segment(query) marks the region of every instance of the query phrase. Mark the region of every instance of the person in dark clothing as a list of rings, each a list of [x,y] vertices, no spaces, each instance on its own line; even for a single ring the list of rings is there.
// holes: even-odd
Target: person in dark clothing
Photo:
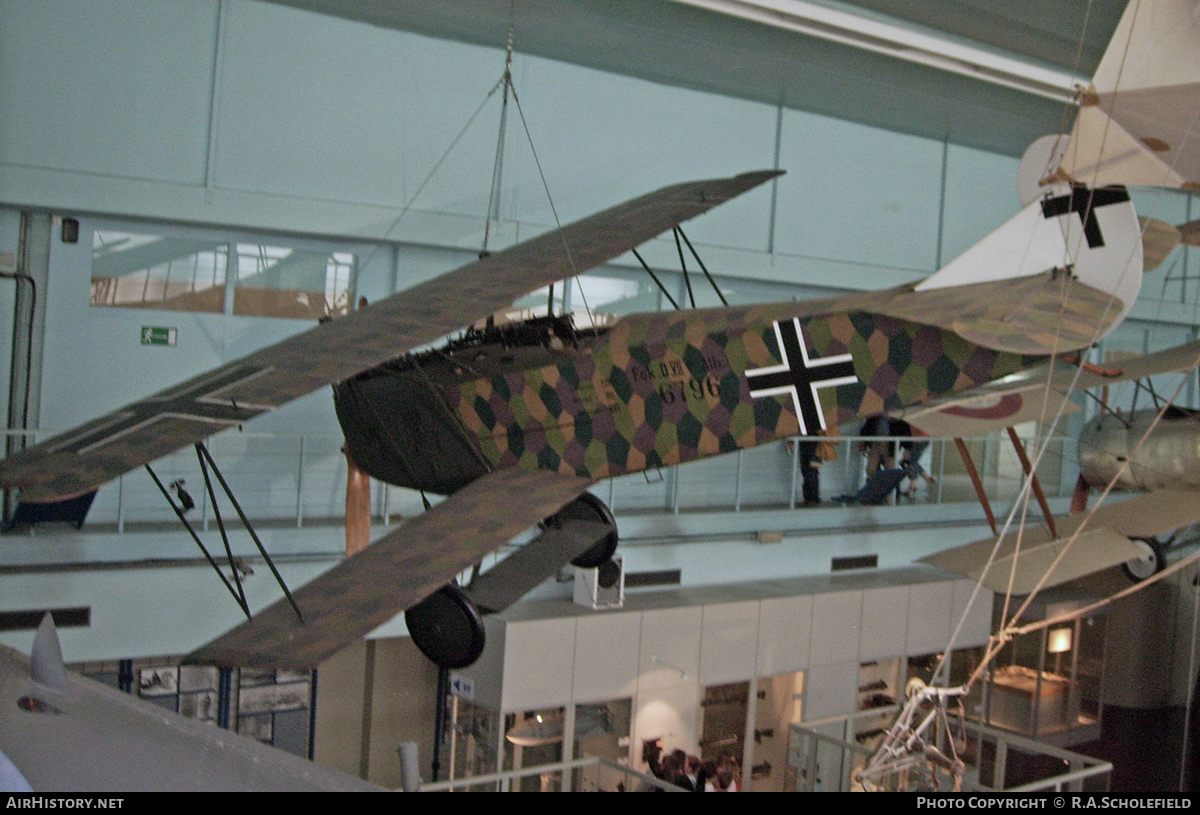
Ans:
[[[798,464],[802,479],[802,494],[804,507],[813,507],[819,505],[820,501],[819,469],[821,462],[817,454],[818,448],[818,442],[814,440],[799,440],[798,445]]]
[[[863,440],[860,444],[860,450],[867,460],[866,467],[866,475],[868,479],[881,469],[892,469],[894,465],[893,441],[889,439],[877,439],[875,440]],[[866,437],[884,437],[894,435],[893,420],[888,416],[881,414],[868,417],[864,422],[859,434]]]

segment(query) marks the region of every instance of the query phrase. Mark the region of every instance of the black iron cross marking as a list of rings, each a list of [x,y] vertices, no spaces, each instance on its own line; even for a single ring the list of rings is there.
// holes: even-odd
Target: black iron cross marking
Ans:
[[[851,354],[836,355],[813,360],[809,358],[799,318],[774,322],[774,328],[782,364],[746,371],[752,397],[761,397],[779,394],[789,394],[792,398],[799,423],[801,435],[815,435],[819,430],[826,430],[826,425],[819,401],[819,389],[855,383],[859,381],[854,372]]]
[[[272,367],[253,368],[245,366],[239,366],[231,370],[159,394],[132,405],[100,422],[85,427],[81,433],[64,439],[50,448],[55,452],[69,452],[85,454],[138,430],[156,421],[167,418],[185,419],[221,427],[240,424],[275,407],[274,405],[243,404],[221,393],[272,371]]]
[[[1093,189],[1080,185],[1072,185],[1071,192],[1065,195],[1043,200],[1041,204],[1043,215],[1047,219],[1073,212],[1078,213],[1082,223],[1089,248],[1096,248],[1105,246],[1101,231],[1094,211],[1095,207],[1126,202],[1130,200],[1128,193],[1122,188],[1109,188]]]

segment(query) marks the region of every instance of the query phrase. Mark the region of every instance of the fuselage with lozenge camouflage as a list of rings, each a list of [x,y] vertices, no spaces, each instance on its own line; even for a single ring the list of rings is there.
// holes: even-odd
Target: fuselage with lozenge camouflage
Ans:
[[[861,417],[924,402],[945,393],[976,387],[1045,358],[988,350],[943,329],[861,311],[813,315],[805,303],[778,304],[631,315],[602,335],[561,351],[554,363],[444,385],[441,389],[447,404],[491,467],[541,468],[596,479],[699,459],[795,435],[803,431],[809,435]],[[803,351],[787,353],[789,326],[802,337]]]

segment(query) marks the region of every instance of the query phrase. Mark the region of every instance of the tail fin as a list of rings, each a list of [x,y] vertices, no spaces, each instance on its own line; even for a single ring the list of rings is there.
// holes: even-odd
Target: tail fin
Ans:
[[[64,693],[68,691],[67,676],[60,643],[51,614],[46,612],[36,632],[31,653],[31,677],[36,684],[55,692]]]
[[[1069,274],[1073,285],[1081,284],[1100,294],[1105,313],[1098,316],[1096,340],[1112,329],[1130,310],[1141,287],[1143,267],[1140,225],[1128,194],[1123,188],[1094,189],[1059,184],[1050,188],[1051,192],[1027,205],[1021,212],[935,274],[914,286],[917,292],[950,287],[1044,275]],[[1069,287],[1063,293],[1071,297]]]

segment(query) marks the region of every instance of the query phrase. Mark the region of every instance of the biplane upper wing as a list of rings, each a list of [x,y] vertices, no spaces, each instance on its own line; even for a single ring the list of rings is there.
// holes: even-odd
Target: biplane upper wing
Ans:
[[[1200,50],[1200,30],[1193,0],[1130,0],[1090,85],[1084,97],[1057,175],[1093,186],[1120,184],[1200,189],[1200,133],[1196,133],[1196,111],[1200,109],[1200,64],[1194,57]]]
[[[375,366],[512,304],[517,297],[613,259],[671,228],[780,174],[776,171],[765,171],[669,186],[529,240],[391,296],[355,313],[319,326],[50,439],[0,463],[0,488],[21,488],[23,501],[49,501],[88,492],[128,471],[315,390]]]
[[[1040,583],[1044,589],[1141,557],[1145,551],[1133,539],[1155,537],[1200,521],[1200,491],[1185,489],[1164,489],[1105,504],[1089,513],[1070,516],[1056,520],[1058,538],[1054,537],[1044,525],[1030,527],[1021,533],[1011,532],[1004,536],[989,568],[988,561],[997,542],[994,537],[927,556],[920,561],[979,580],[987,588],[1004,593],[1011,583],[1013,594],[1031,593]],[[1074,541],[1055,567],[1054,562],[1074,536]],[[1053,569],[1043,583],[1042,578],[1053,565]]]
[[[445,585],[457,575],[518,534],[546,518],[586,490],[592,481],[547,470],[501,469],[482,476],[425,513],[416,516],[365,549],[297,590],[293,595],[305,619],[299,620],[290,604],[284,599],[257,613],[255,617],[187,656],[187,662],[235,667],[312,668]]]

